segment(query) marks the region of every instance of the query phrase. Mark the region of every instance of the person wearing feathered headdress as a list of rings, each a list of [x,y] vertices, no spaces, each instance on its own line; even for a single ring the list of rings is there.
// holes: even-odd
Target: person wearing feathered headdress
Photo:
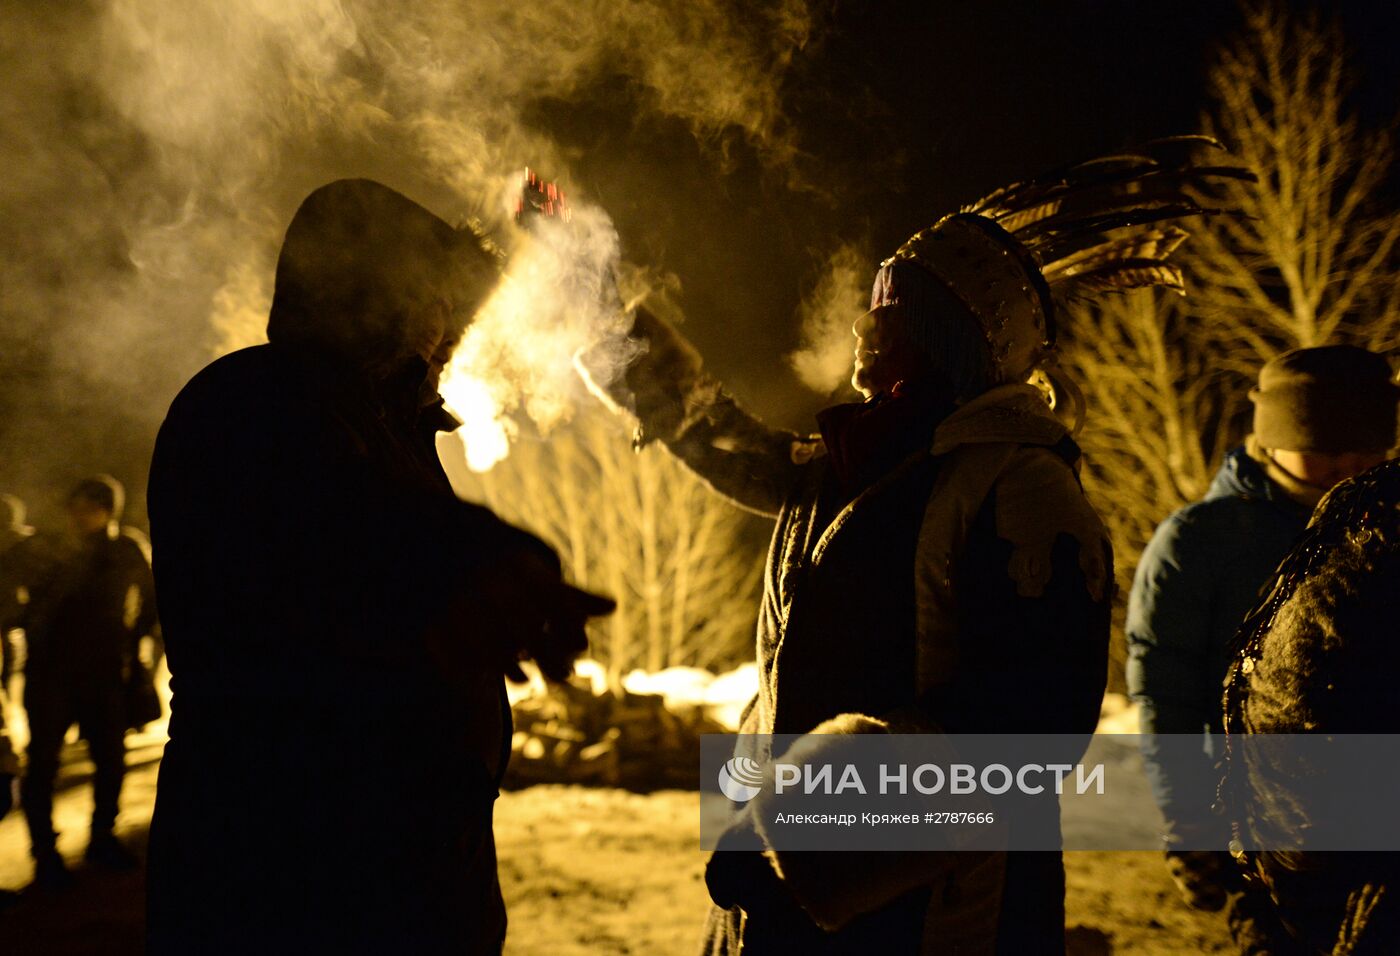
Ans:
[[[758,627],[759,694],[746,714],[744,734],[807,734],[807,762],[822,762],[822,742],[858,733],[1061,733],[1088,737],[1096,724],[1105,683],[1113,574],[1110,541],[1077,479],[1078,448],[1047,396],[1066,414],[1076,392],[1050,370],[1064,300],[1107,290],[1159,285],[1182,289],[1181,275],[1166,259],[1187,235],[1171,222],[1208,211],[1195,196],[1221,177],[1250,175],[1218,162],[1218,143],[1189,136],[1063,170],[999,191],[913,236],[877,271],[869,312],[857,320],[854,383],[866,400],[823,410],[810,437],[767,428],[739,408],[674,329],[640,309],[631,335],[644,342],[643,355],[618,378],[590,383],[605,401],[638,417],[638,441],[659,440],[714,487],[745,508],[776,518]],[[752,801],[709,864],[706,880],[715,903],[706,940],[709,953],[1051,953],[1064,949],[1064,875],[1060,853],[828,854],[788,852],[769,841],[767,793]],[[1059,836],[1057,807],[1029,823]],[[766,852],[724,851],[754,835]]]

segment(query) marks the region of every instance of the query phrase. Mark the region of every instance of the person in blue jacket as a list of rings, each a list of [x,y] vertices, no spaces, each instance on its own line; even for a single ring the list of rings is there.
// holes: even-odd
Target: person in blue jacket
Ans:
[[[1229,453],[1203,499],[1179,510],[1158,527],[1137,568],[1128,606],[1128,690],[1140,707],[1140,726],[1147,773],[1166,822],[1165,841],[1168,867],[1188,904],[1207,910],[1224,908],[1231,883],[1225,822],[1210,811],[1215,798],[1215,743],[1209,735],[1221,732],[1221,686],[1227,672],[1231,639],[1275,569],[1306,525],[1314,506],[1331,486],[1384,460],[1395,442],[1397,389],[1385,358],[1352,345],[1295,349],[1267,362],[1250,397],[1254,404],[1253,432],[1242,446]]]

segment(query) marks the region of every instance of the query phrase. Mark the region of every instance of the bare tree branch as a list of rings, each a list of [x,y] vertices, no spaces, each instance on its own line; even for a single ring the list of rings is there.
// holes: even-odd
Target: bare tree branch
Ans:
[[[590,654],[604,662],[614,683],[633,668],[659,669],[674,665],[729,667],[749,656],[762,567],[762,542],[751,517],[713,493],[662,448],[652,446],[636,454],[622,425],[601,410],[588,408],[543,440],[527,435],[517,442],[510,456],[485,475],[453,470],[459,492],[486,503],[504,518],[534,531],[558,549],[570,579],[613,595],[620,603],[616,613],[599,624]]]
[[[1128,586],[1142,549],[1162,518],[1203,494],[1220,459],[1239,439],[1247,391],[1263,363],[1288,348],[1350,341],[1388,352],[1400,349],[1400,216],[1374,206],[1396,156],[1389,133],[1366,134],[1347,106],[1351,86],[1338,30],[1313,18],[1294,20],[1283,8],[1255,2],[1246,7],[1246,32],[1222,50],[1210,79],[1215,105],[1203,124],[1260,176],[1258,184],[1232,182],[1210,204],[1237,208],[1243,215],[1203,218],[1182,255],[1191,293],[1189,300],[1143,293],[1111,299],[1068,319],[1062,361],[1084,390],[1090,415],[1079,440],[1085,451],[1085,486],[1106,519],[1118,557],[1121,587]]]

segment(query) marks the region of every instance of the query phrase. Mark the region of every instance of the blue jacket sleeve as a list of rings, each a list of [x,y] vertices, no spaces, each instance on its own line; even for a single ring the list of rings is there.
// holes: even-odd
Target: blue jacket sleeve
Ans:
[[[1211,610],[1214,590],[1211,551],[1205,529],[1191,520],[1190,508],[1174,514],[1158,528],[1139,561],[1129,599],[1127,622],[1128,661],[1127,680],[1129,693],[1136,702],[1150,705],[1157,711],[1158,723],[1142,732],[1171,733],[1199,733],[1215,716],[1212,701],[1220,695],[1210,665]]]
[[[1130,697],[1140,705],[1141,746],[1150,783],[1171,832],[1212,828],[1209,806],[1214,798],[1215,772],[1202,735],[1208,725],[1218,726],[1219,681],[1213,671],[1211,652],[1211,616],[1216,580],[1209,529],[1194,521],[1190,508],[1175,513],[1157,529],[1137,568],[1129,600],[1127,624],[1128,659],[1126,676]]]

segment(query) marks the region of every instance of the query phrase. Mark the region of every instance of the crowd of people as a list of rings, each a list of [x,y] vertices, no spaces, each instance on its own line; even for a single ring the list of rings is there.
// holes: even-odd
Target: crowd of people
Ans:
[[[337,952],[500,953],[506,934],[491,815],[511,746],[504,681],[532,659],[548,679],[564,679],[611,600],[568,585],[553,548],[453,494],[436,454],[435,435],[456,425],[438,393],[438,377],[500,272],[491,246],[378,182],[345,179],[313,191],[293,217],[279,258],[266,344],[219,358],[176,397],[157,440],[148,489],[155,572],[139,534],[120,527],[121,487],[105,476],[80,482],[68,497],[68,535],[30,534],[15,500],[1,562],[4,633],[23,629],[30,740],[20,797],[33,843],[36,887],[61,888],[69,878],[50,821],[59,747],[76,721],[96,765],[90,861],[115,868],[135,861],[113,834],[127,726],[140,719],[153,642],[168,652],[174,696],[148,858],[148,943],[151,953]],[[915,235],[876,270],[870,309],[854,326],[856,400],[820,412],[813,434],[773,430],[742,410],[673,326],[639,309],[627,333],[635,360],[620,375],[579,356],[593,391],[735,503],[776,520],[758,619],[759,692],[742,721],[747,735],[807,734],[808,760],[852,734],[1093,734],[1107,678],[1114,572],[1108,533],[1080,485],[1073,402],[1049,369],[1064,299],[1181,280],[1168,258],[1186,235],[1170,223],[1202,212],[1191,197],[1222,176],[1245,177],[1207,139],[1190,136],[1009,187]],[[1257,704],[1227,721],[1223,685],[1287,681],[1271,652],[1321,642],[1316,664],[1354,672],[1332,638],[1383,656],[1394,598],[1396,385],[1385,358],[1356,347],[1334,346],[1287,351],[1261,369],[1250,438],[1227,458],[1206,499],[1167,518],[1143,555],[1128,602],[1129,689],[1141,706],[1147,766],[1166,821],[1167,863],[1191,906],[1228,910],[1242,952],[1389,952],[1398,946],[1386,859],[1324,875],[1329,892],[1312,895],[1297,860],[1228,852],[1248,800],[1215,813],[1222,732],[1330,726]],[[705,871],[714,904],[703,944],[706,953],[1063,954],[1065,874],[1059,851],[814,854],[771,844],[761,815],[742,813]],[[1365,524],[1365,567],[1288,563],[1298,540],[1357,542]],[[0,735],[0,776],[19,771]],[[1059,829],[1054,804],[1028,825]],[[1286,611],[1309,598],[1310,626]],[[1271,593],[1274,612],[1250,614]]]
[[[93,763],[93,812],[85,859],[93,865],[120,870],[135,868],[138,858],[114,834],[125,767],[125,734],[160,716],[151,674],[161,650],[148,542],[138,529],[121,526],[125,489],[110,475],[98,475],[79,482],[66,497],[66,529],[40,534],[27,524],[25,504],[12,494],[3,497],[9,519],[0,556],[0,633],[4,634],[0,675],[0,809],[8,810],[15,789],[29,828],[36,889],[55,890],[67,887],[73,880],[57,847],[53,819],[53,796],[63,744],[70,728],[76,723]],[[12,782],[20,767],[4,725],[7,691],[19,667],[23,647],[23,704],[29,732],[24,773],[17,788]]]

